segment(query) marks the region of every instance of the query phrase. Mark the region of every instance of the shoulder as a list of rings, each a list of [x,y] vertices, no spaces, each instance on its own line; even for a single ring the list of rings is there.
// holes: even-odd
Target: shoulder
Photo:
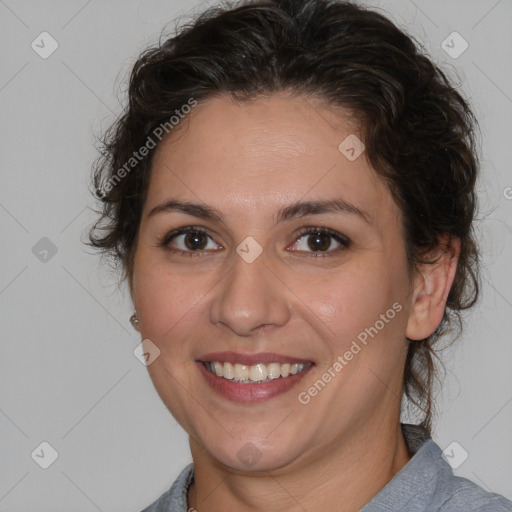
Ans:
[[[469,479],[461,477],[455,475],[451,466],[447,461],[440,447],[427,435],[421,435],[421,430],[411,425],[404,428],[404,433],[409,445],[412,438],[416,442],[413,450],[416,454],[414,458],[418,459],[416,465],[410,464],[417,474],[432,475],[431,484],[425,488],[425,494],[430,497],[432,505],[428,510],[443,512],[512,512],[512,502],[498,494],[487,491]]]
[[[441,512],[457,512],[461,511],[468,512],[512,512],[512,502],[500,495],[487,491],[468,479],[452,475],[448,480],[444,495],[444,500],[439,509]]]
[[[429,434],[416,425],[403,425],[402,429],[412,457],[409,461],[381,491],[363,508],[361,512],[512,512],[512,502],[500,495],[486,491],[475,483],[465,478],[455,476],[450,465],[443,456],[441,448],[431,439]]]
[[[193,464],[190,464],[183,469],[172,485],[170,489],[161,496],[153,503],[144,509],[142,512],[187,512],[187,498],[188,490],[193,480],[194,475]]]
[[[418,458],[416,467],[412,466],[416,471],[416,475],[431,475],[430,485],[424,486],[425,497],[429,497],[426,501],[431,503],[431,507],[425,510],[439,512],[512,512],[512,502],[498,494],[487,491],[469,479],[461,477],[455,475],[451,466],[445,458],[441,449],[432,439],[428,439],[421,446],[414,458]]]

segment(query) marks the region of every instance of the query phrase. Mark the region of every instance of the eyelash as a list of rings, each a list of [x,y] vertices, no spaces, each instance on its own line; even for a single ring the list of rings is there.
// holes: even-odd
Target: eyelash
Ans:
[[[329,236],[341,245],[341,246],[333,250],[323,251],[311,251],[312,256],[308,256],[313,258],[324,257],[328,257],[331,253],[340,251],[346,249],[350,246],[350,240],[346,237],[337,232],[324,227],[311,227],[302,229],[297,236],[296,241],[307,235],[324,234]],[[174,253],[181,254],[188,257],[200,257],[204,256],[204,250],[198,251],[185,251],[178,249],[171,248],[169,245],[174,238],[183,234],[196,233],[206,236],[211,239],[210,235],[201,228],[193,226],[189,226],[175,230],[167,234],[159,244],[161,246]],[[303,252],[301,251],[291,251],[294,252]]]

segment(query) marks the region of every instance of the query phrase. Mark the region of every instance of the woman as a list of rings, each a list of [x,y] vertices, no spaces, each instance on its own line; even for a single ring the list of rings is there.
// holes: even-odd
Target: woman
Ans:
[[[412,40],[382,15],[345,2],[275,0],[254,2],[230,10],[212,9],[157,48],[144,52],[131,74],[128,110],[107,135],[103,157],[96,167],[94,184],[103,204],[102,216],[91,233],[91,243],[120,261],[136,309],[131,321],[140,333],[150,376],[160,397],[189,436],[193,462],[146,512],[264,511],[511,511],[512,502],[455,476],[430,435],[433,411],[434,347],[441,336],[478,297],[478,254],[472,230],[478,164],[473,141],[475,123],[469,106],[435,65],[417,49]],[[414,414],[422,415],[418,426],[399,423],[403,396]]]

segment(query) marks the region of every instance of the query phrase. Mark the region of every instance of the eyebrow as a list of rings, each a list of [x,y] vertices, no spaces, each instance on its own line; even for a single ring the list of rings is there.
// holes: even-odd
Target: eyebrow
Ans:
[[[359,217],[367,223],[371,223],[369,215],[365,212],[354,205],[339,198],[338,199],[315,201],[300,201],[282,208],[278,211],[275,224],[286,221],[311,215],[333,213],[341,213],[353,215]],[[175,199],[170,199],[151,209],[148,214],[148,218],[163,212],[178,212],[207,220],[225,223],[223,215],[219,211],[212,207],[205,204],[179,201]]]

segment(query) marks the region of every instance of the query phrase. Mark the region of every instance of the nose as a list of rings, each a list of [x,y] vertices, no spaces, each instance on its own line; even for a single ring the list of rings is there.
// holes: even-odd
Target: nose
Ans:
[[[239,336],[247,337],[272,328],[285,325],[290,317],[290,310],[288,298],[288,289],[278,274],[270,268],[269,263],[263,254],[250,264],[237,254],[234,254],[232,266],[220,283],[217,289],[217,293],[211,304],[210,319],[213,324],[229,329]]]

